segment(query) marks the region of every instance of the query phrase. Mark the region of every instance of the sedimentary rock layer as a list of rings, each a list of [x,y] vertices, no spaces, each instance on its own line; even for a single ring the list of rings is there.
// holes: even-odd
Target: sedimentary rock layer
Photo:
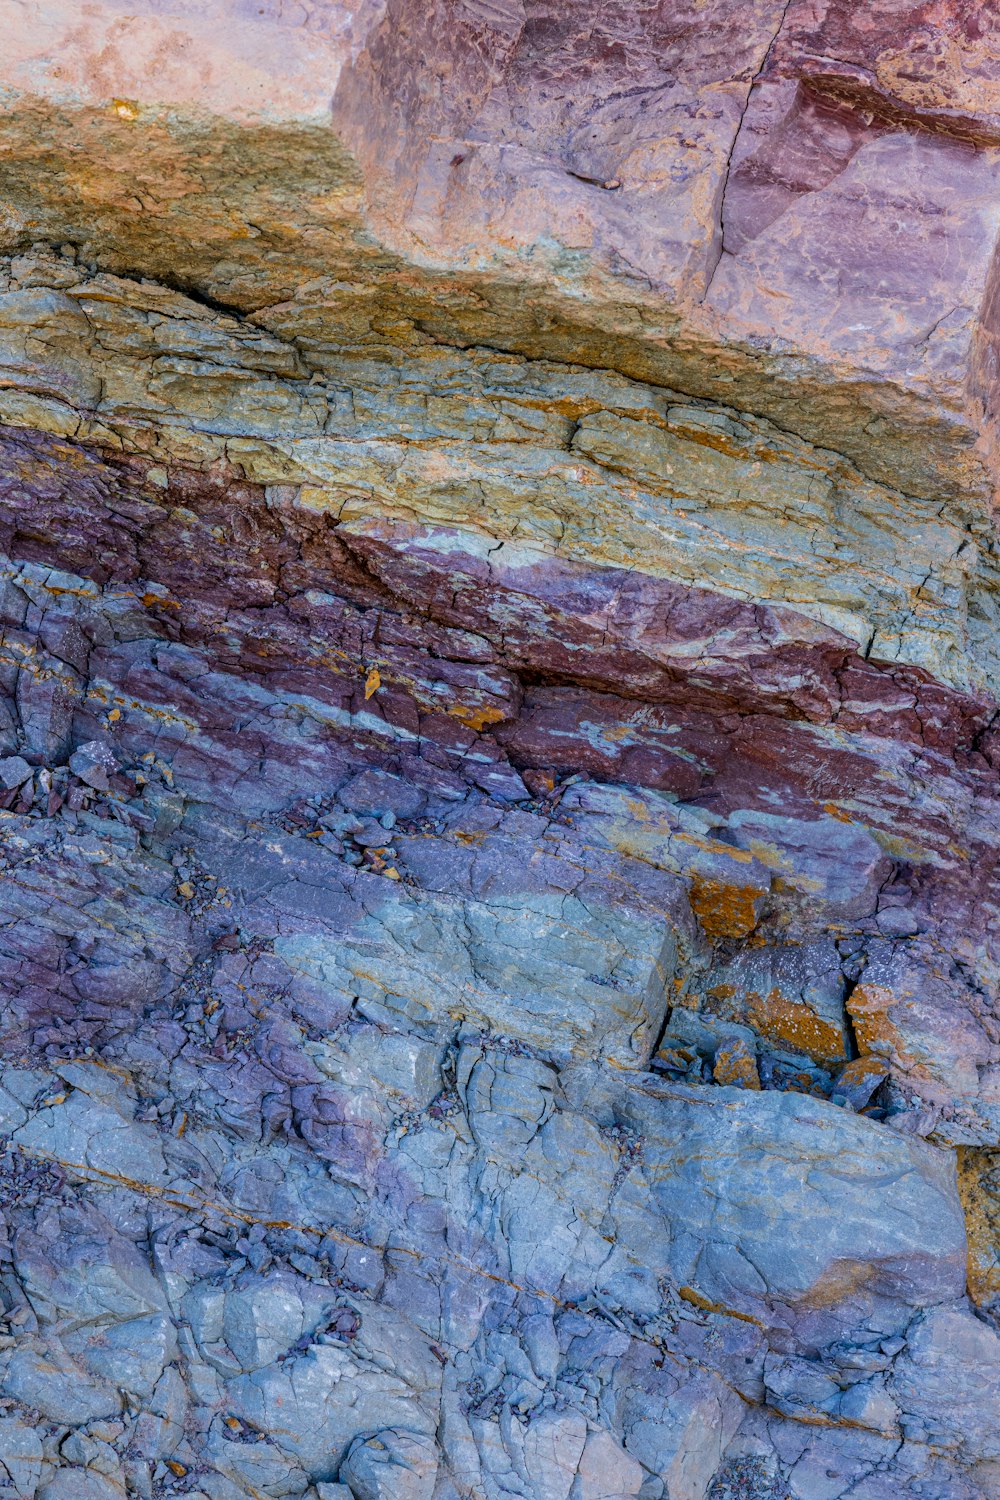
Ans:
[[[199,5],[148,0],[136,7],[17,5],[0,63],[0,1203],[0,1495],[56,1500],[260,1500],[780,1500],[969,1500],[1000,1495],[1000,650],[996,524],[996,256],[1000,222],[1000,32],[990,11],[963,4],[453,0]]]

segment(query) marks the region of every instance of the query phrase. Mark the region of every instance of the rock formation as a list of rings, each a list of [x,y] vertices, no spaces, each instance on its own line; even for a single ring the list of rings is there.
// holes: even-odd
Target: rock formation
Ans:
[[[0,1496],[31,1500],[784,1500],[996,1500],[1000,1495],[1000,573],[995,511],[1000,393],[1000,19],[994,4],[945,0],[11,0],[0,59],[0,1130]]]

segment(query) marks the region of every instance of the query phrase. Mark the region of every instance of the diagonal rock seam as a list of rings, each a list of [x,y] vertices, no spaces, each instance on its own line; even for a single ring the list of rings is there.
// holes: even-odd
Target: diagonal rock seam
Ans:
[[[793,0],[785,0],[776,25],[760,64],[751,77],[747,91],[747,97],[728,152],[720,181],[718,217],[718,255],[709,271],[704,290],[699,300],[703,303],[709,296],[716,273],[725,251],[725,225],[726,197],[732,164],[754,90],[760,78],[766,71],[779,38]]]

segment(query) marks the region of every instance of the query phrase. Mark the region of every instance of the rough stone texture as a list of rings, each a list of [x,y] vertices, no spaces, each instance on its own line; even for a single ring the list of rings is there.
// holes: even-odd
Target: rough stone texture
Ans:
[[[0,65],[0,1494],[26,1500],[876,1500],[1000,1498],[1000,571],[995,522],[1000,200],[1000,32],[994,7],[957,0],[600,0],[15,1]]]

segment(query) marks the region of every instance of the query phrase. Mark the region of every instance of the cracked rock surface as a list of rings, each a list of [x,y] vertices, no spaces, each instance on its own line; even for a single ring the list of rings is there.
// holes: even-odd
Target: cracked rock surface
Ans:
[[[45,1500],[1000,1500],[1000,566],[995,517],[1000,207],[1000,30],[993,7],[956,0],[210,0],[14,0],[0,60],[0,1498]]]

